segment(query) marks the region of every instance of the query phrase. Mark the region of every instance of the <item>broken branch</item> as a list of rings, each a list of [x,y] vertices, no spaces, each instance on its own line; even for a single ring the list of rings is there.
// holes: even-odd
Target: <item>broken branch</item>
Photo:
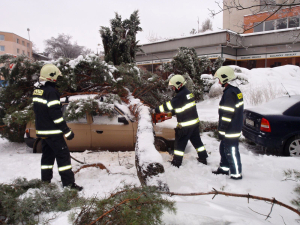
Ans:
[[[269,202],[273,203],[273,205],[276,204],[284,207],[294,212],[300,216],[300,211],[275,199],[275,198],[272,199],[263,197],[255,196],[248,194],[238,194],[225,192],[217,191],[215,188],[213,191],[209,192],[191,193],[184,193],[166,192],[160,192],[158,193],[170,195],[173,196],[173,195],[184,196],[191,196],[210,195],[214,195],[214,196],[218,195],[222,195],[236,197],[241,197],[248,198]],[[269,213],[268,217],[270,215]]]

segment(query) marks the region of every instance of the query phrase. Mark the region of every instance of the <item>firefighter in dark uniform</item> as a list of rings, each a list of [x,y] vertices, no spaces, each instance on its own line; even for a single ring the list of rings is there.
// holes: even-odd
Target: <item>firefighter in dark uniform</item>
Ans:
[[[198,156],[198,160],[200,163],[207,164],[206,158],[208,157],[206,150],[201,140],[199,132],[199,120],[195,102],[194,95],[184,86],[186,82],[183,76],[179,75],[174,75],[169,82],[169,86],[177,93],[175,97],[170,101],[156,108],[155,111],[156,113],[169,112],[169,116],[176,115],[178,123],[177,127],[175,129],[175,133],[174,156],[171,162],[172,166],[180,167],[182,163],[183,158],[186,145],[189,140],[195,148],[197,152]]]
[[[68,126],[63,118],[62,113],[59,93],[55,88],[56,82],[59,76],[63,76],[60,71],[54,64],[47,64],[42,67],[39,80],[44,84],[39,88],[34,90],[33,95],[33,101],[34,105],[36,133],[37,137],[41,138],[42,144],[41,173],[41,180],[50,183],[53,176],[53,167],[55,159],[56,159],[63,186],[78,190],[84,189],[75,183],[74,174],[72,170],[70,155],[67,145],[64,139],[64,135],[68,141],[74,139],[74,134]]]
[[[223,66],[216,71],[215,77],[219,79],[219,83],[225,88],[219,106],[219,123],[218,127],[219,139],[221,140],[219,149],[221,157],[221,161],[219,167],[216,171],[213,171],[214,174],[223,174],[230,175],[230,178],[235,179],[242,179],[242,167],[239,150],[239,138],[241,134],[242,127],[243,121],[243,112],[244,106],[243,99],[243,95],[240,90],[236,87],[228,83],[236,78],[234,71],[231,67],[227,66]]]

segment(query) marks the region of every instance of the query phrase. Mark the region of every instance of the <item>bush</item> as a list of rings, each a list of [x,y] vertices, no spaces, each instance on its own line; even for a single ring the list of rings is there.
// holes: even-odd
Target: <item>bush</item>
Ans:
[[[63,211],[67,211],[75,207],[85,204],[86,200],[79,197],[76,191],[69,189],[64,189],[61,192],[57,186],[58,185],[45,183],[37,179],[28,181],[24,178],[18,178],[11,183],[13,184],[0,184],[0,222],[7,224],[39,224],[39,214],[44,213]]]
[[[265,102],[267,102],[279,96],[282,96],[283,94],[282,90],[278,89],[275,85],[275,87],[270,83],[269,82],[267,86],[257,86],[253,87],[250,83],[250,87],[247,91],[243,92],[244,99],[248,104],[255,105],[259,105]]]

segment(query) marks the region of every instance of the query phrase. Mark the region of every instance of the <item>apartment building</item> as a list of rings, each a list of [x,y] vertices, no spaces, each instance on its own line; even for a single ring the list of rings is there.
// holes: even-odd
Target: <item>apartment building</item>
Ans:
[[[236,65],[250,69],[254,68],[275,67],[289,64],[293,65],[300,66],[300,0],[235,0],[236,4],[242,4],[243,10],[232,9],[223,13],[223,30],[215,32],[205,33],[142,45],[143,53],[137,53],[136,58],[136,64],[143,69],[156,73],[161,74],[160,69],[162,64],[170,62],[177,53],[179,47],[187,47],[194,48],[199,58],[205,56],[213,60],[219,57],[225,58],[224,65]],[[271,3],[295,3],[299,5],[283,8],[278,12],[273,15],[271,13],[276,11],[273,4],[267,6],[262,3],[266,2]],[[223,4],[228,4],[233,2],[234,0],[223,0]],[[251,8],[249,7],[256,4],[258,6]]]
[[[32,42],[20,36],[13,33],[8,32],[4,32],[0,31],[0,55],[7,54],[11,54],[15,56],[22,55],[24,55],[30,58],[32,58]]]

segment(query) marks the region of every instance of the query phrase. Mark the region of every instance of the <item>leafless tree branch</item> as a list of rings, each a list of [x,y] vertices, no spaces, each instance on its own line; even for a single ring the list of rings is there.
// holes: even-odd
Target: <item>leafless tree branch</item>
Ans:
[[[294,212],[300,216],[300,211],[275,199],[274,197],[273,199],[262,197],[256,196],[248,194],[238,194],[226,192],[218,191],[217,190],[213,188],[213,191],[209,192],[191,193],[184,193],[166,192],[160,192],[158,193],[170,195],[173,196],[173,195],[182,196],[192,196],[209,195],[213,195],[213,198],[218,195],[221,195],[235,197],[240,197],[247,198],[249,204],[249,199],[254,199],[268,202],[272,203],[272,206],[271,211],[269,214],[267,218],[269,217],[272,211],[274,203],[275,204],[276,204],[284,207]]]

